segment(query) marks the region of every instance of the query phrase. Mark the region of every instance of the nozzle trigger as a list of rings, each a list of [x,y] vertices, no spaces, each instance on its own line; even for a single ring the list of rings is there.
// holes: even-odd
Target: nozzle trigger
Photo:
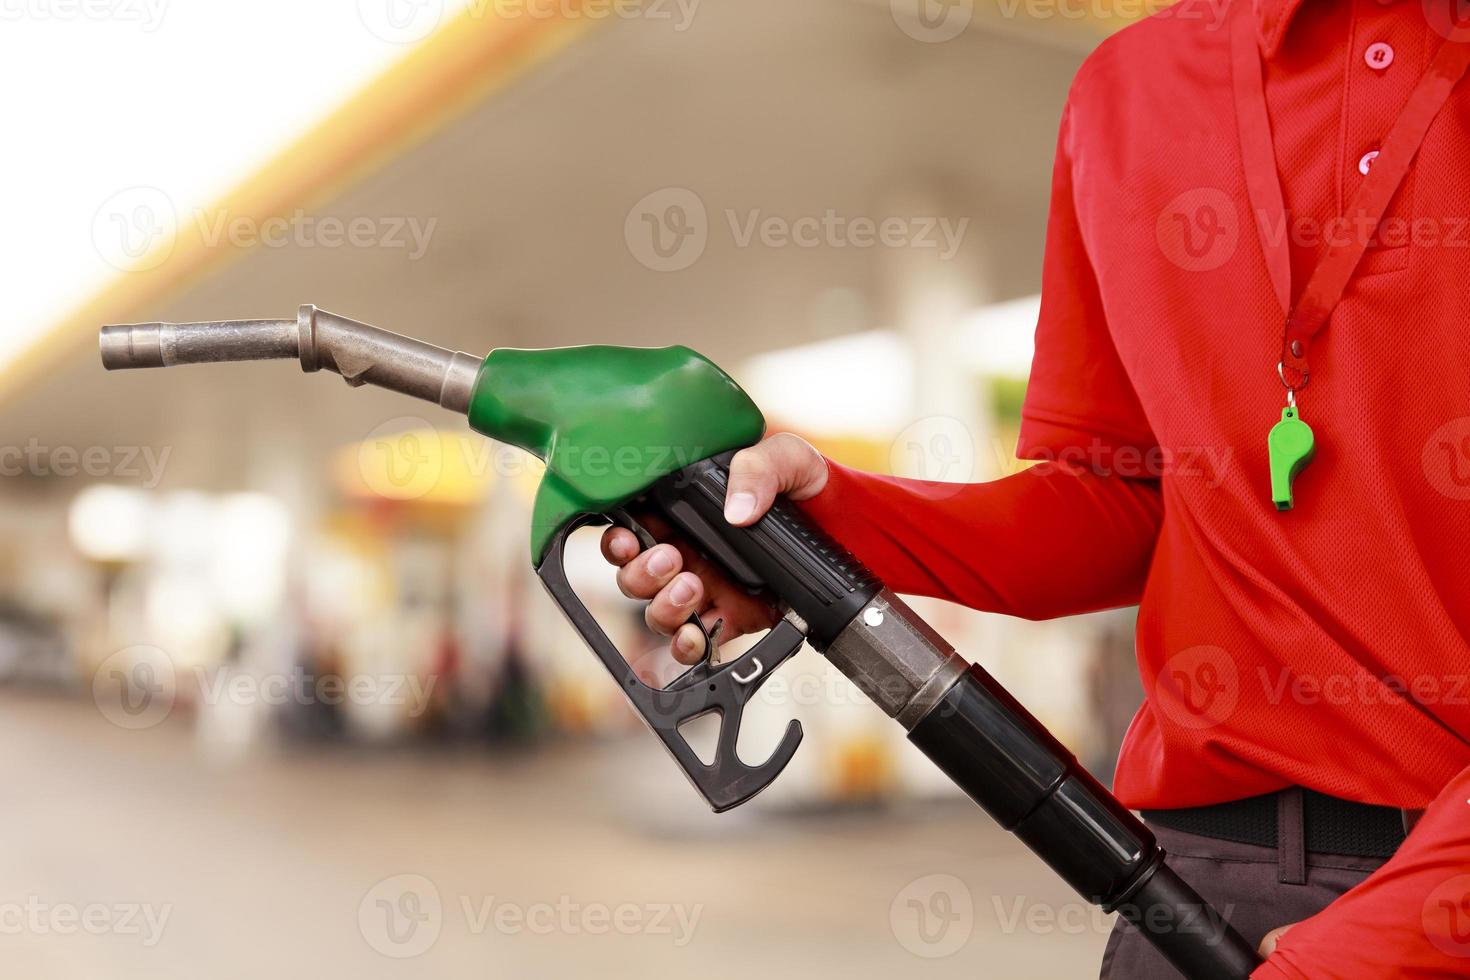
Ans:
[[[723,620],[717,620],[713,626],[706,627],[702,618],[697,612],[692,612],[686,621],[699,629],[704,639],[704,654],[701,664],[715,664],[719,663],[718,650],[718,638],[723,628]],[[647,551],[659,543],[654,536],[625,510],[619,509],[606,516],[612,524],[630,530],[638,540],[641,551]]]
[[[660,690],[644,684],[576,594],[567,577],[564,563],[565,541],[578,528],[611,522],[633,531],[646,548],[655,540],[624,510],[607,515],[585,514],[571,521],[558,531],[537,573],[548,593],[619,685],[630,704],[660,740],[715,812],[727,810],[749,800],[773,781],[790,761],[803,736],[800,722],[793,718],[773,754],[762,764],[750,767],[739,758],[737,747],[743,708],[764,682],[801,647],[806,637],[790,620],[782,619],[752,648],[728,664],[719,664],[713,659],[722,622],[709,629],[695,616],[706,636],[706,658]],[[709,764],[702,761],[679,729],[686,722],[712,712],[719,714],[721,725],[714,755]]]

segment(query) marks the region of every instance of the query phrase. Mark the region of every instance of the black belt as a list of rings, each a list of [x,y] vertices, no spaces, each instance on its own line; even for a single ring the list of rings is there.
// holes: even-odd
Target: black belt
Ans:
[[[1306,852],[1387,859],[1395,853],[1406,837],[1404,811],[1395,808],[1357,803],[1309,790],[1301,790]],[[1279,805],[1283,791],[1211,806],[1181,809],[1142,811],[1145,820],[1164,827],[1196,835],[1271,848],[1279,846]]]

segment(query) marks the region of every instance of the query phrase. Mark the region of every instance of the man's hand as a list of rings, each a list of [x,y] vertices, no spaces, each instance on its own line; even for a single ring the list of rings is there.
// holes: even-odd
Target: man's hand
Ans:
[[[1277,928],[1268,933],[1263,939],[1258,950],[1263,958],[1268,958],[1275,950],[1280,939],[1292,928],[1294,923]]]
[[[630,598],[650,600],[644,614],[649,627],[662,634],[672,636],[672,652],[680,663],[695,664],[704,656],[704,638],[698,629],[686,620],[697,611],[707,626],[723,619],[722,640],[770,628],[777,619],[776,610],[766,602],[743,592],[702,556],[678,542],[663,542],[641,554],[637,537],[628,529],[613,527],[602,535],[602,553],[609,562],[620,567],[616,578],[621,591]],[[745,527],[757,521],[770,507],[779,492],[795,500],[808,499],[823,490],[829,476],[824,458],[809,444],[795,435],[781,433],[736,454],[732,460],[724,514],[730,524]],[[659,538],[659,529],[649,528]]]

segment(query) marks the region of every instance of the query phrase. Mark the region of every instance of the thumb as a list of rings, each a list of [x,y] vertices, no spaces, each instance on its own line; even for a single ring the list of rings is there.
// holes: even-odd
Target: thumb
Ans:
[[[828,477],[826,462],[813,446],[795,435],[783,432],[738,453],[732,459],[725,508],[726,521],[738,527],[754,523],[769,509],[778,493],[784,493],[796,500],[807,499],[817,494],[825,485]]]
[[[1289,924],[1273,930],[1264,937],[1259,947],[1260,954],[1264,957],[1269,957],[1274,953],[1280,939],[1293,927]]]

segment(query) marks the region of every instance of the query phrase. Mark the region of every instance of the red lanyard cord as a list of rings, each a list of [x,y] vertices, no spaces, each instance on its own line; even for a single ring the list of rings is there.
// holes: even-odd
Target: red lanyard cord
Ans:
[[[1348,207],[1343,227],[1352,233],[1336,235],[1315,266],[1297,304],[1287,315],[1280,367],[1282,383],[1293,393],[1305,387],[1311,377],[1308,356],[1312,339],[1325,328],[1393,198],[1405,178],[1429,128],[1470,65],[1470,40],[1445,40],[1394,123]],[[1284,213],[1264,97],[1255,23],[1248,7],[1236,17],[1232,42],[1237,107],[1248,190],[1259,231],[1265,216]],[[1265,242],[1273,283],[1285,307],[1289,297],[1289,269],[1280,250],[1273,252]]]

